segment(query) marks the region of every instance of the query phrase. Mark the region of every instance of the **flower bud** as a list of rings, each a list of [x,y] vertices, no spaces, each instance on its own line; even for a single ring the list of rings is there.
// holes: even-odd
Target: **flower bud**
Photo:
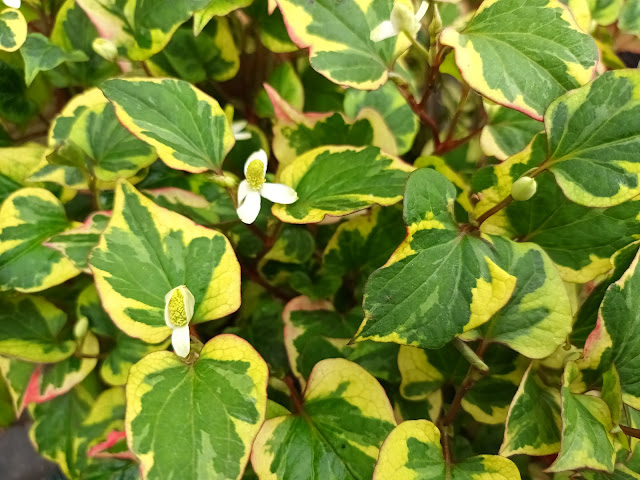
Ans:
[[[433,6],[433,17],[429,25],[428,30],[432,43],[435,43],[435,40],[440,33],[443,29],[443,24],[441,16],[438,7],[435,3]]]
[[[107,39],[99,37],[93,40],[92,46],[93,50],[99,55],[103,58],[107,60],[112,62],[117,60],[118,56],[118,52],[117,47],[113,42]]]
[[[536,180],[528,176],[524,176],[520,178],[512,185],[511,194],[514,200],[519,201],[524,201],[528,200],[533,197],[536,192],[537,186]]]
[[[214,174],[208,176],[212,183],[224,188],[231,188],[235,187],[238,183],[238,178],[233,174],[229,172],[224,172],[220,175]]]
[[[78,319],[78,320],[75,324],[73,330],[73,334],[75,338],[79,340],[83,338],[86,334],[88,330],[88,321],[87,317],[83,316]]]
[[[190,338],[189,323],[194,313],[195,300],[188,288],[183,284],[169,291],[165,296],[165,324],[172,329],[172,345],[176,354],[184,359],[190,353]]]

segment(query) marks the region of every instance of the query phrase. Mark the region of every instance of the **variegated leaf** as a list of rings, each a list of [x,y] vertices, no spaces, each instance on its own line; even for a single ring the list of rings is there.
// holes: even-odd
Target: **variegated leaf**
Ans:
[[[72,355],[75,349],[75,343],[71,338],[71,332],[65,326],[67,319],[67,315],[49,302],[39,297],[19,295],[14,296],[4,293],[0,297],[0,354],[7,355],[29,361],[42,362],[58,362]]]
[[[175,286],[186,285],[195,297],[194,323],[220,318],[236,310],[240,303],[240,267],[227,239],[220,233],[195,224],[186,218],[157,206],[126,182],[121,182],[117,188],[113,216],[97,247],[93,250],[90,263],[104,308],[118,326],[127,334],[152,343],[164,341],[171,333],[164,320],[165,296]]]
[[[637,152],[640,146],[640,70],[615,70],[603,74],[587,86],[561,97],[551,105],[545,115],[545,126],[548,133],[549,149],[548,163],[565,195],[571,200],[582,205],[594,207],[610,207],[627,201],[640,194],[640,170]]]
[[[60,252],[66,257],[72,261],[76,268],[83,270],[86,273],[91,273],[87,262],[92,249],[98,244],[101,235],[105,229],[111,217],[110,212],[94,212],[79,226],[65,231],[53,236],[43,243],[44,245]]]
[[[453,213],[456,189],[445,177],[431,169],[425,168],[412,173],[407,183],[404,202],[404,216],[407,227],[407,237],[384,266],[371,275],[365,288],[364,303],[365,317],[355,337],[356,341],[368,340],[391,342],[428,348],[438,348],[449,342],[457,335],[476,328],[485,323],[508,302],[516,285],[516,278],[501,268],[490,243],[473,235],[461,234]]]
[[[127,399],[126,430],[131,447],[141,462],[144,479],[187,478],[197,480],[215,478],[240,479],[249,456],[253,441],[264,419],[266,407],[266,391],[268,372],[265,362],[247,342],[233,335],[219,335],[205,345],[195,363],[189,366],[171,352],[158,352],[150,354],[132,368],[126,388]],[[185,442],[175,442],[175,438],[184,438]]]
[[[489,105],[489,102],[485,102],[485,108],[487,109],[489,117],[489,123],[483,128],[480,140],[482,149],[485,154],[503,160],[523,150],[531,141],[535,135],[543,130],[544,126],[539,122],[516,110],[496,105]]]
[[[623,31],[631,34],[640,35],[640,0],[626,0],[621,10],[618,25],[619,28]]]
[[[608,271],[611,267],[610,257],[619,249],[631,242],[640,232],[640,224],[637,219],[640,214],[640,202],[632,201],[608,208],[588,208],[568,200],[549,172],[544,172],[536,177],[537,193],[529,200],[512,203],[482,224],[482,232],[504,235],[541,246],[554,263],[564,281],[579,283],[585,283]],[[475,190],[480,192],[481,201],[476,205],[475,213],[478,217],[510,194],[513,183],[527,171],[540,165],[545,160],[547,147],[544,135],[535,138],[527,148],[499,165],[479,171],[474,182]]]
[[[287,223],[313,223],[321,221],[326,215],[341,216],[377,204],[386,206],[397,203],[402,197],[402,192],[408,173],[414,168],[397,158],[381,153],[379,149],[373,147],[361,148],[342,146],[330,146],[316,148],[300,156],[280,173],[279,180],[283,183],[292,187],[297,192],[298,200],[290,205],[274,205],[272,210],[274,215]]]
[[[41,162],[45,154],[45,148],[41,145],[34,143],[27,143],[17,147],[10,147],[0,148],[0,205],[12,193],[18,190],[26,185],[31,173]]]
[[[445,461],[440,440],[440,432],[434,424],[426,420],[404,421],[394,429],[381,447],[379,456],[373,476],[373,480],[403,480],[407,479],[436,480],[448,479],[453,480],[520,480],[520,473],[515,464],[506,458],[490,455],[485,455],[469,458],[461,462],[449,465]]]
[[[224,158],[234,144],[233,133],[224,113],[215,100],[185,81],[172,79],[129,78],[108,80],[100,86],[105,95],[116,106],[116,113],[123,125],[135,135],[156,148],[159,157],[170,167],[195,173],[220,169]]]
[[[600,308],[596,327],[587,338],[584,349],[584,363],[592,367],[597,367],[599,371],[604,372],[611,367],[615,368],[619,376],[624,402],[633,407],[640,410],[640,386],[637,381],[638,362],[640,358],[640,347],[630,339],[635,338],[636,332],[640,331],[640,308],[637,304],[640,290],[640,271],[638,267],[640,253],[638,253],[626,272],[615,282],[608,287]]]
[[[72,223],[67,220],[64,208],[58,199],[47,190],[36,188],[25,188],[12,193],[0,207],[0,290],[13,289],[24,292],[40,291],[59,284],[81,273],[71,261],[60,253],[41,244],[47,239],[72,227]]]
[[[5,9],[0,12],[0,50],[11,52],[18,50],[22,46],[26,39],[27,35],[27,23],[22,13],[18,10],[9,8],[10,9]]]
[[[504,440],[500,449],[501,455],[508,456],[520,454],[540,456],[558,453],[560,449],[560,438],[562,422],[561,415],[561,400],[560,393],[557,389],[547,386],[539,374],[535,364],[532,364],[527,371],[510,406],[505,428]]]
[[[412,9],[412,4],[403,0],[385,0],[372,3],[359,0],[345,0],[339,3],[323,0],[310,3],[303,0],[277,0],[291,38],[301,48],[309,47],[311,66],[336,83],[361,89],[374,90],[387,80],[387,71],[398,54],[408,47],[409,43],[405,37],[399,36],[377,43],[370,40],[370,33],[381,22],[389,19],[394,3],[400,2]]]
[[[441,43],[455,48],[456,61],[467,83],[484,96],[502,105],[519,110],[537,120],[541,120],[548,106],[559,96],[588,82],[593,78],[598,57],[598,52],[594,39],[579,28],[570,12],[556,0],[487,0],[480,6],[467,26],[460,33],[450,27],[444,30],[440,38]]]
[[[573,392],[572,385],[579,375],[578,369],[575,364],[571,362],[566,366],[563,378],[562,395],[562,422],[563,420],[561,447],[558,457],[548,470],[552,472],[559,472],[584,468],[608,472],[614,472],[615,452],[611,431],[613,427],[610,410],[604,400],[598,397]]]
[[[254,470],[262,480],[274,480],[282,478],[295,478],[299,480],[319,480],[329,478],[337,480],[365,480],[371,478],[380,445],[395,425],[394,416],[384,390],[376,380],[360,366],[343,359],[328,359],[320,362],[314,367],[304,392],[304,401],[301,412],[276,417],[266,421],[260,431],[253,446],[251,462]]]

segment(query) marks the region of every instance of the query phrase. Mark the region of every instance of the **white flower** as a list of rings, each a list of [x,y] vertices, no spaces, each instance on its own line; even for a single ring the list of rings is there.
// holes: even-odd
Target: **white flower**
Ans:
[[[21,0],[3,0],[5,5],[11,8],[17,9],[20,8],[21,4]]]
[[[415,36],[420,29],[420,22],[427,12],[428,6],[427,2],[422,2],[416,14],[408,7],[404,4],[396,2],[391,13],[390,20],[384,21],[374,28],[370,35],[371,41],[378,42],[398,35],[404,31],[407,35]]]
[[[262,196],[273,203],[287,204],[293,204],[298,198],[297,193],[290,187],[284,184],[272,183],[267,183],[265,178],[268,160],[266,152],[262,149],[250,155],[246,162],[244,167],[245,179],[239,184],[238,191],[238,204],[237,213],[241,221],[247,224],[253,223],[259,214]]]
[[[165,322],[168,327],[172,329],[172,345],[176,354],[184,358],[189,354],[190,348],[190,338],[189,323],[194,313],[195,300],[192,294],[185,285],[181,285],[169,291],[165,296]]]
[[[251,133],[244,130],[248,123],[246,120],[240,120],[232,123],[231,128],[232,126],[232,132],[234,136],[235,140],[246,140],[251,139]]]

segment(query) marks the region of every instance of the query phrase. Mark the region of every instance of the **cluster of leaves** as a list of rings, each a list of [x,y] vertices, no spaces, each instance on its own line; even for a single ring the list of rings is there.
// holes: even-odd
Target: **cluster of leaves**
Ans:
[[[640,470],[640,70],[625,67],[617,52],[640,52],[640,0],[443,0],[419,7],[408,0],[22,0],[0,11],[0,421],[7,426],[29,411],[33,446],[71,479],[494,480],[639,480]]]

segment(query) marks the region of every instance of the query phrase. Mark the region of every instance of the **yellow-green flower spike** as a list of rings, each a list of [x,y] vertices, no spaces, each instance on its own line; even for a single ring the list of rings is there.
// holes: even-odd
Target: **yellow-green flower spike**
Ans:
[[[168,303],[169,320],[173,325],[177,327],[181,327],[187,325],[189,320],[187,316],[185,308],[184,297],[180,289],[175,289]]]
[[[257,191],[261,189],[266,180],[264,174],[264,165],[262,161],[258,159],[254,159],[248,166],[246,172],[246,179],[249,185],[252,189]]]

